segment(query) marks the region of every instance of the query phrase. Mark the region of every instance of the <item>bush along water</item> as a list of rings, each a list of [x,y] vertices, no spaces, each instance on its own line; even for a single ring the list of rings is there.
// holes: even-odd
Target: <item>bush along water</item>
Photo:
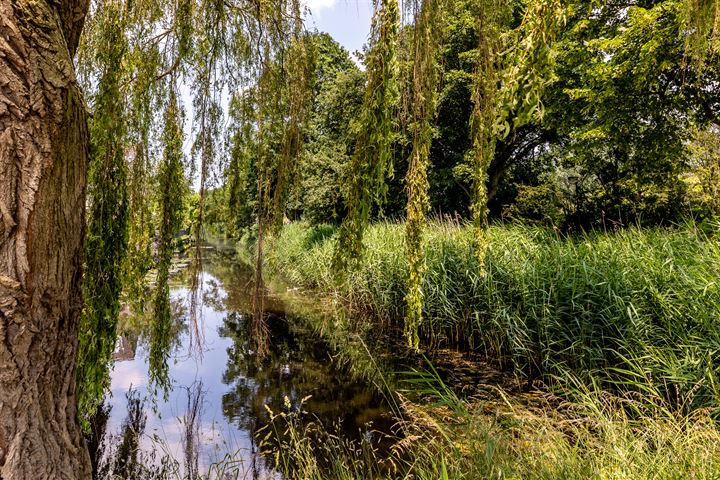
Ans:
[[[471,227],[438,220],[427,229],[425,292],[421,337],[425,347],[456,346],[480,351],[504,369],[511,369],[528,382],[541,379],[548,386],[590,386],[622,393],[631,391],[670,411],[688,412],[701,407],[720,406],[720,244],[716,238],[692,225],[674,229],[628,229],[615,232],[589,233],[569,239],[549,229],[516,225],[493,226],[488,230],[489,247],[484,269],[480,270],[473,254]],[[364,310],[382,322],[403,322],[407,264],[403,253],[403,226],[395,223],[378,223],[367,229],[363,259],[339,286],[331,269],[336,230],[329,226],[312,227],[300,221],[285,226],[274,241],[267,258],[267,270],[295,286],[340,295],[352,308]]]

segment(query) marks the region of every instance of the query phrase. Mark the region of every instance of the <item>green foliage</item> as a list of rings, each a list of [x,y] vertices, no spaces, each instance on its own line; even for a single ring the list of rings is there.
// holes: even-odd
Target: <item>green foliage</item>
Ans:
[[[351,157],[347,155],[345,145],[335,145],[330,144],[320,146],[312,153],[307,153],[303,163],[302,179],[299,190],[302,196],[300,205],[298,205],[302,210],[302,218],[313,224],[332,223],[339,223],[343,217],[345,210],[345,198],[339,186],[346,183],[346,176]]]
[[[495,194],[504,172],[509,170],[514,184],[501,186],[511,194],[497,201],[496,211],[565,228],[676,220],[687,211],[708,219],[717,214],[717,176],[712,158],[718,114],[718,6],[715,0],[655,0],[631,6],[606,3],[545,0],[503,3],[492,0],[426,0],[412,4],[413,22],[401,31],[397,1],[378,1],[366,58],[367,80],[329,36],[305,34],[299,0],[278,0],[249,3],[208,0],[180,0],[176,2],[94,0],[78,60],[79,75],[90,94],[92,108],[88,235],[86,245],[86,308],[83,314],[78,376],[82,412],[91,411],[105,389],[121,290],[137,312],[142,309],[153,234],[160,231],[150,369],[156,386],[166,386],[170,311],[167,284],[173,244],[189,186],[184,177],[181,122],[184,113],[173,93],[180,83],[190,86],[194,116],[190,176],[199,175],[199,191],[190,208],[197,241],[207,220],[226,223],[228,235],[258,235],[258,262],[262,265],[263,231],[278,229],[287,214],[317,222],[344,219],[334,257],[335,271],[344,271],[351,261],[376,255],[363,251],[363,237],[373,214],[382,213],[388,191],[393,193],[391,214],[400,214],[402,200],[407,194],[405,238],[393,260],[391,297],[404,296],[406,305],[392,307],[406,315],[405,334],[411,346],[419,346],[419,332],[436,331],[431,300],[435,294],[435,251],[426,249],[426,216],[431,207],[474,215],[474,259],[464,258],[466,264],[482,273],[489,241],[487,197]],[[226,184],[216,191],[207,189],[211,171],[224,169]],[[231,129],[225,131],[222,97],[231,92]],[[488,340],[473,329],[466,341]],[[394,170],[405,173],[405,182],[390,179]],[[520,355],[542,364],[536,351]],[[504,343],[498,353],[516,359]],[[493,275],[491,245],[486,271]],[[502,301],[491,307],[508,312]],[[572,186],[568,171],[580,178]],[[400,81],[404,95],[398,109]]]
[[[685,10],[681,1],[658,1],[628,9],[614,4],[599,5],[580,3],[575,6],[553,49],[554,62],[553,83],[545,87],[544,103],[545,111],[542,127],[531,125],[513,132],[518,138],[517,149],[525,149],[524,158],[513,158],[504,192],[514,192],[496,202],[504,204],[498,211],[511,209],[518,190],[511,182],[530,187],[536,186],[567,171],[573,171],[577,181],[565,200],[574,206],[560,228],[592,228],[640,223],[650,225],[681,220],[682,216],[697,212],[682,177],[689,173],[687,161],[689,138],[695,128],[703,128],[718,116],[713,83],[718,73],[715,63],[707,63],[702,71],[687,60],[686,47]],[[528,129],[538,131],[537,138],[529,151],[523,145]],[[533,162],[542,166],[529,171],[527,165]]]
[[[517,205],[497,204],[494,211],[568,228],[643,221],[652,224],[678,218],[686,211],[698,212],[688,192],[688,182],[681,179],[691,125],[708,121],[715,107],[705,91],[710,84],[684,62],[687,17],[678,15],[679,0],[667,0],[625,10],[615,5],[545,1],[506,4],[490,1],[455,1],[442,8],[448,19],[436,14],[428,25],[423,24],[423,6],[418,4],[414,24],[408,27],[394,60],[403,69],[406,95],[397,121],[408,126],[409,140],[371,132],[385,124],[367,112],[374,97],[372,75],[383,75],[384,69],[370,66],[373,61],[385,66],[372,52],[383,52],[374,43],[366,59],[370,79],[356,134],[347,135],[350,119],[335,113],[339,104],[333,79],[349,78],[336,72],[349,68],[347,58],[341,60],[327,39],[316,39],[320,60],[312,100],[318,103],[310,121],[302,182],[288,211],[313,221],[334,220],[347,211],[335,262],[337,271],[345,272],[348,260],[361,258],[362,233],[389,185],[382,155],[372,155],[369,163],[361,154],[365,135],[383,141],[396,157],[404,154],[403,140],[413,145],[403,188],[408,197],[406,250],[409,261],[408,319],[409,333],[422,322],[423,220],[431,205],[449,212],[472,212],[476,227],[475,249],[482,264],[487,245],[488,195],[495,195],[504,172],[510,170],[517,185],[501,185]],[[391,120],[391,107],[375,100],[375,112]],[[268,152],[281,145],[278,134],[269,134]],[[285,183],[269,173],[264,184]],[[347,147],[354,142],[356,150],[348,165]],[[581,179],[575,184],[563,177],[570,171]],[[466,126],[457,128],[471,116],[472,140]],[[469,115],[467,98],[472,94],[473,115]],[[349,185],[342,208],[342,183]],[[451,197],[443,194],[454,189],[463,192]],[[462,191],[468,180],[472,182],[471,192]],[[389,187],[399,192],[403,185],[394,183]],[[375,36],[382,23],[375,18]],[[540,160],[527,159],[538,154]]]
[[[437,60],[440,70],[440,78],[438,83],[436,127],[430,153],[432,160],[428,174],[431,209],[447,214],[458,213],[464,216],[468,215],[470,182],[461,170],[465,163],[465,158],[472,145],[470,122],[473,111],[473,103],[472,99],[474,86],[479,83],[475,78],[486,74],[478,71],[477,64],[481,49],[489,45],[483,41],[479,41],[480,30],[486,26],[490,12],[485,11],[484,2],[475,0],[445,2],[445,22],[440,39],[437,52]]]
[[[556,226],[564,224],[570,214],[568,206],[566,204],[563,194],[554,182],[549,181],[536,186],[524,185],[519,186],[516,200],[505,212],[507,217],[511,218],[520,219],[525,222]]]
[[[720,134],[718,125],[704,130],[696,130],[690,148],[689,162],[691,169],[684,179],[688,187],[693,212],[697,218],[713,217],[717,218],[720,214]]]
[[[252,123],[255,114],[252,93],[247,92],[233,97],[230,107],[230,117],[232,121],[230,129],[232,133],[229,140],[229,164],[225,173],[226,179],[225,191],[229,208],[224,220],[229,236],[237,236],[242,231],[251,227],[255,221],[254,213],[256,208],[257,196],[256,148],[254,142]]]
[[[158,174],[158,203],[160,207],[160,217],[159,240],[157,250],[157,277],[153,301],[153,321],[150,338],[149,367],[150,380],[156,390],[160,387],[166,394],[171,383],[168,374],[168,362],[171,339],[172,316],[168,284],[170,267],[175,247],[174,237],[182,225],[183,195],[185,188],[184,166],[182,147],[183,142],[182,121],[174,88],[171,85],[164,117],[165,123],[163,134],[164,151]]]
[[[121,84],[126,77],[123,64],[127,43],[124,33],[125,13],[121,2],[108,1],[102,16],[98,21],[101,48],[96,52],[98,63],[104,66],[94,98],[94,113],[90,126],[91,148],[90,152],[88,201],[89,205],[87,231],[85,241],[84,290],[85,306],[80,321],[77,377],[79,396],[79,412],[82,420],[92,416],[101,402],[109,381],[109,367],[116,340],[116,328],[120,307],[120,296],[122,289],[123,267],[127,251],[128,233],[128,201],[127,168],[124,155],[126,132]]]
[[[483,266],[486,245],[485,230],[488,218],[487,199],[487,173],[494,155],[496,138],[494,130],[496,119],[504,110],[498,108],[498,87],[499,81],[497,72],[500,50],[500,34],[502,26],[503,8],[501,4],[496,2],[488,2],[483,5],[483,17],[479,30],[479,47],[473,98],[474,107],[471,120],[473,139],[473,150],[470,154],[472,158],[472,185],[471,208],[475,225],[475,246],[479,263]]]
[[[358,129],[357,120],[361,115],[365,85],[365,75],[354,63],[347,52],[327,34],[317,34],[309,37],[314,59],[314,78],[307,132],[307,139],[300,181],[294,193],[294,202],[289,209],[312,223],[339,223],[345,215],[345,192],[343,187],[348,183],[347,176]]]
[[[150,167],[147,155],[147,143],[140,142],[135,145],[134,154],[130,168],[129,192],[128,249],[124,265],[123,288],[125,294],[122,299],[131,306],[134,313],[143,313],[145,305],[145,276],[152,267],[151,240],[152,216],[151,203],[146,200],[150,195],[150,187],[148,179]]]
[[[387,193],[386,178],[392,174],[391,145],[395,123],[395,112],[399,96],[397,81],[398,70],[397,49],[399,22],[399,8],[397,0],[383,0],[377,3],[371,31],[371,48],[366,58],[368,76],[363,105],[360,115],[354,152],[348,173],[348,184],[345,202],[347,211],[342,223],[337,251],[334,258],[335,268],[338,273],[343,273],[350,263],[362,256],[362,238],[369,221],[372,207],[377,204],[381,206]]]
[[[274,186],[274,192],[272,209],[274,216],[273,229],[278,230],[284,220],[288,197],[291,186],[296,182],[298,174],[298,164],[302,157],[304,137],[303,132],[308,113],[308,100],[311,81],[311,68],[308,58],[307,39],[303,34],[299,3],[295,3],[294,39],[289,46],[289,63],[284,74],[288,79],[287,110],[283,133],[283,142],[281,156],[281,160],[276,168],[277,181]]]
[[[542,99],[544,91],[554,80],[553,73],[554,59],[553,44],[557,35],[566,22],[568,14],[573,10],[560,0],[539,0],[526,3],[521,24],[504,39],[505,47],[509,49],[503,53],[502,70],[499,75],[501,86],[498,97],[498,101],[493,133],[501,138],[507,137],[511,131],[510,120],[514,129],[535,120],[542,119],[544,115]]]
[[[301,122],[294,134],[303,136],[302,149],[295,147],[292,156],[295,160],[289,173],[282,212],[292,218],[300,216],[322,222],[339,220],[344,212],[343,180],[346,174],[350,157],[348,153],[353,147],[355,140],[354,121],[359,115],[364,87],[364,75],[353,63],[348,53],[327,34],[310,34],[305,39],[305,57],[311,71],[305,72],[308,76],[304,83],[306,90]],[[225,174],[226,181],[224,189],[229,202],[226,222],[231,236],[239,236],[239,232],[249,229],[256,222],[254,217],[257,207],[257,157],[260,138],[254,127],[255,119],[259,118],[259,92],[256,85],[234,96],[230,109],[231,124],[228,145],[230,159]],[[266,122],[272,121],[267,110],[263,120],[265,140],[271,155],[279,155],[289,144],[269,139],[277,137],[281,128],[269,129]],[[282,90],[276,95],[268,94],[271,99],[285,96],[282,84],[276,84]],[[286,107],[281,103],[277,105],[279,113]],[[274,221],[283,220],[279,214]],[[271,187],[277,179],[270,179]]]

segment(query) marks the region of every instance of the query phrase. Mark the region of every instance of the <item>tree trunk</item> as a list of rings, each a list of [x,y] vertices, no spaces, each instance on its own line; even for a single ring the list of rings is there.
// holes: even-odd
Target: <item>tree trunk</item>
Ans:
[[[78,322],[82,306],[81,283],[88,139],[85,108],[76,80],[72,63],[89,0],[1,0],[0,5],[0,478],[4,480],[27,479],[90,479],[89,458],[76,415],[75,367]]]

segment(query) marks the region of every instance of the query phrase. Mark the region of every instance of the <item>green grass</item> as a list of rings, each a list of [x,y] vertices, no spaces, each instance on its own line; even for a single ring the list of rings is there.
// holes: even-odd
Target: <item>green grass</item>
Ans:
[[[647,404],[667,411],[687,413],[702,407],[720,406],[720,327],[720,244],[692,226],[671,230],[628,229],[615,233],[594,233],[571,239],[560,236],[550,230],[513,225],[491,227],[486,271],[479,270],[471,252],[471,233],[468,227],[452,223],[433,223],[428,230],[424,323],[421,332],[425,346],[446,345],[472,348],[528,379],[540,378],[549,386],[641,393]],[[267,271],[293,285],[339,296],[355,309],[369,311],[378,321],[401,322],[404,314],[405,272],[402,225],[389,223],[373,224],[365,236],[366,252],[357,271],[348,272],[346,283],[337,285],[331,269],[335,230],[326,226],[312,228],[302,222],[287,225],[267,250]]]
[[[301,413],[277,414],[266,432],[279,467],[290,479],[566,479],[571,480],[720,479],[720,430],[717,426],[720,304],[720,247],[717,240],[691,226],[670,230],[628,230],[564,238],[549,230],[512,225],[491,227],[487,270],[479,271],[471,250],[471,233],[467,227],[451,223],[433,223],[428,231],[425,321],[421,332],[425,347],[453,345],[476,350],[522,377],[543,379],[547,388],[543,394],[498,394],[498,400],[477,402],[460,399],[433,374],[414,374],[407,384],[409,394],[397,393],[392,404],[398,421],[398,437],[389,453],[380,453],[367,444],[354,444],[325,432],[323,425],[297,421]],[[305,290],[300,296],[330,296],[368,315],[333,316],[318,331],[374,382],[396,393],[402,374],[380,383],[373,355],[352,332],[372,332],[376,322],[401,324],[404,311],[405,266],[401,225],[386,223],[371,226],[366,237],[366,254],[356,271],[347,273],[346,282],[338,286],[331,271],[335,229],[298,223],[286,226],[267,250],[267,272]],[[323,442],[306,443],[306,437],[323,438]]]

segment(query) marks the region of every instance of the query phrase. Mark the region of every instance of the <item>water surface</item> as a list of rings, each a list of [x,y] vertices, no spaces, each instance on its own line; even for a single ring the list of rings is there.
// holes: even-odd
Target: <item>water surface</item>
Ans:
[[[162,390],[155,396],[148,380],[147,322],[135,317],[127,317],[122,321],[111,377],[111,385],[104,412],[95,423],[105,445],[103,467],[127,478],[148,478],[153,475],[192,478],[223,465],[230,478],[282,478],[273,468],[271,458],[261,455],[256,433],[269,422],[268,406],[273,412],[306,411],[302,418],[316,421],[350,439],[377,439],[376,430],[388,431],[390,422],[383,399],[376,389],[352,378],[324,341],[309,328],[305,318],[289,312],[281,300],[271,294],[265,299],[271,351],[265,361],[258,363],[250,331],[252,304],[252,276],[250,270],[235,260],[232,249],[207,249],[202,263],[197,328],[188,313],[191,281],[189,272],[180,273],[172,282],[171,295],[174,312],[174,337],[169,367],[172,385],[164,399]]]

